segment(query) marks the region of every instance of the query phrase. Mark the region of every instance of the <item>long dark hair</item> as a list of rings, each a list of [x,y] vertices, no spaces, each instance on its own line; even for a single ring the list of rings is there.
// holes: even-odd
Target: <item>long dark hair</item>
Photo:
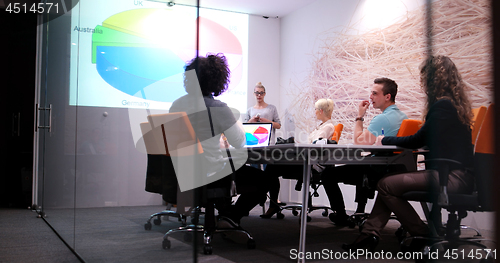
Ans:
[[[208,95],[218,96],[227,90],[229,83],[230,72],[226,57],[221,53],[216,54],[207,54],[207,57],[198,57],[193,59],[186,64],[185,69],[186,72],[190,70],[195,70],[198,82],[202,92],[203,96],[210,96]],[[190,82],[190,78],[185,78],[184,82],[186,90],[189,93],[194,92],[193,88],[198,86]]]
[[[420,80],[424,91],[427,95],[425,114],[426,115],[432,105],[440,99],[449,99],[457,110],[459,119],[464,124],[469,126],[471,125],[473,116],[470,102],[465,91],[465,84],[456,66],[450,58],[445,56],[440,55],[438,56],[432,56],[422,63],[420,67]]]

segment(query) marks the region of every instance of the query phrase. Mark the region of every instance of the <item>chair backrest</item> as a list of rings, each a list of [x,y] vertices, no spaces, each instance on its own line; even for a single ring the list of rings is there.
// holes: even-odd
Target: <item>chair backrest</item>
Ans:
[[[343,129],[343,124],[339,123],[336,126],[335,124],[335,129],[331,139],[337,141],[338,143]]]
[[[476,189],[478,193],[479,203],[482,211],[492,211],[494,207],[492,203],[493,197],[493,193],[492,184],[493,178],[494,152],[495,154],[494,145],[494,104],[491,104],[487,109],[486,113],[480,129],[478,133],[475,147],[474,164],[474,172],[476,183]]]
[[[472,141],[472,145],[476,143],[477,136],[486,114],[487,108],[488,107],[482,106],[477,108],[472,109],[473,116],[471,128]]]
[[[195,132],[187,115],[185,112],[174,112],[176,113],[156,114],[148,115],[147,117],[150,128],[156,143],[163,142],[164,149],[163,153],[169,156],[171,155],[180,156],[187,156],[195,154],[201,154],[203,151],[201,144],[197,138]],[[140,125],[143,131],[148,129],[143,129],[143,124]],[[146,144],[146,136],[143,135]],[[147,144],[145,149],[148,149]]]
[[[140,124],[141,130],[143,134],[143,138],[149,158],[153,155],[165,155],[173,157],[168,157],[168,162],[174,162],[180,158],[190,158],[194,156],[194,161],[203,151],[202,146],[186,113],[184,112],[174,112],[176,113],[158,114],[147,115],[148,122],[144,122]],[[164,175],[161,186],[163,190],[162,194],[172,197],[172,193],[166,189],[174,191],[172,200],[177,204],[177,212],[185,215],[189,214],[189,207],[193,207],[194,201],[193,191],[180,191],[174,164],[167,163],[171,166],[162,166]],[[191,172],[195,173],[197,169],[188,169],[189,171],[182,170],[185,172]],[[172,174],[175,180],[171,180]]]
[[[168,148],[164,144],[163,137],[163,133],[161,127],[153,128],[149,122],[141,122],[140,126],[142,134],[142,138],[144,142],[147,154],[154,155],[164,155],[171,156],[168,152]]]
[[[397,137],[402,137],[409,136],[414,134],[419,130],[422,125],[422,121],[421,120],[411,119],[406,119],[402,121],[401,125],[397,134]]]
[[[474,152],[477,153],[494,154],[494,104],[491,104],[487,109],[480,129],[478,134]]]

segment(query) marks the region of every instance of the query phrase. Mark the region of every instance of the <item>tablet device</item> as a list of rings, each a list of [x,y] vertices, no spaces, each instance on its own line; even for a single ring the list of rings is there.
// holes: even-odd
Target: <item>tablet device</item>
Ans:
[[[255,123],[243,123],[243,127],[245,132],[246,142],[244,147],[256,147],[269,146],[271,138],[272,123],[263,123],[257,122]]]

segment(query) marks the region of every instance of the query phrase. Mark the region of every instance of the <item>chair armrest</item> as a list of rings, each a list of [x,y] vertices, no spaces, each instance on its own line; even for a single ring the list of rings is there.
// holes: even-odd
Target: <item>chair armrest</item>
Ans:
[[[439,181],[440,191],[437,202],[439,206],[444,207],[449,206],[449,200],[447,192],[448,178],[450,170],[450,165],[458,165],[463,167],[462,163],[455,160],[443,158],[436,158],[417,162],[420,163],[433,163],[437,165],[437,170],[439,174]]]

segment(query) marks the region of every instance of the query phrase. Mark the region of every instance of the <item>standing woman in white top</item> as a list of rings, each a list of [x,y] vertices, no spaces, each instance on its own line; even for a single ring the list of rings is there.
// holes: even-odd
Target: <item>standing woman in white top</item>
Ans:
[[[265,174],[269,177],[269,181],[270,185],[268,186],[269,192],[270,205],[265,214],[259,216],[263,218],[270,218],[280,210],[277,202],[280,188],[279,176],[286,174],[286,178],[294,178],[302,180],[303,169],[294,165],[268,165],[265,170]],[[310,134],[308,137],[308,143],[315,143],[316,140],[321,139],[331,139],[335,130],[335,126],[331,118],[334,107],[334,102],[330,99],[319,99],[315,104],[315,118],[321,122]],[[319,172],[313,169],[313,173]]]
[[[261,82],[258,82],[254,89],[254,93],[256,100],[256,104],[252,107],[248,108],[245,118],[245,122],[261,122],[272,123],[272,127],[271,144],[275,144],[275,129],[281,129],[281,124],[276,107],[274,105],[266,103],[264,100],[266,93],[265,87],[263,86]]]

